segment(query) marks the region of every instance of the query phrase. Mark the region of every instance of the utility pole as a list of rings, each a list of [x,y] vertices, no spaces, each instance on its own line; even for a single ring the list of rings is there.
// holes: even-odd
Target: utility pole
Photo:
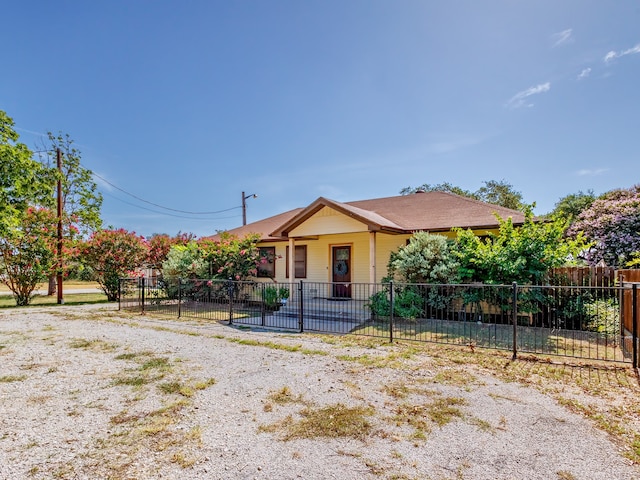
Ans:
[[[60,148],[57,148],[56,152],[58,176],[57,189],[57,217],[58,221],[57,226],[57,304],[64,304],[63,291],[63,277],[62,273],[63,263],[63,256],[62,258],[63,248],[62,221],[62,185],[61,181],[62,177],[62,154]]]
[[[247,225],[246,224],[246,199],[249,198],[254,197],[252,198],[257,198],[256,194],[245,195],[245,193],[243,190],[242,195],[242,210],[243,226]]]

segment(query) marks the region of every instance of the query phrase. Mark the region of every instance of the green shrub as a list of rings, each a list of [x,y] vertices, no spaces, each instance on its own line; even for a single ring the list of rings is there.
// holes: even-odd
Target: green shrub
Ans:
[[[424,314],[423,306],[425,302],[424,297],[412,287],[398,288],[394,293],[394,316],[400,318],[413,320],[417,318],[421,318]],[[391,310],[388,291],[380,291],[370,297],[366,305],[375,317],[389,317]]]
[[[584,305],[584,309],[586,314],[587,320],[585,327],[586,330],[599,333],[603,333],[607,335],[620,335],[620,319],[618,303],[615,299],[607,299],[605,300],[596,300]]]

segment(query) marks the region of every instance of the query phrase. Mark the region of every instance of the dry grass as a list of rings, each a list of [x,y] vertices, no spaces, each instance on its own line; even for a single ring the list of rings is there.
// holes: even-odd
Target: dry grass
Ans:
[[[0,383],[8,383],[19,382],[24,380],[28,377],[25,375],[3,375],[5,376],[0,376]]]
[[[377,368],[381,365],[390,368],[400,368],[411,371],[422,369],[436,372],[432,382],[469,388],[477,383],[477,374],[488,374],[508,382],[517,382],[536,389],[552,397],[559,403],[591,420],[596,427],[608,433],[622,448],[626,457],[640,464],[640,382],[630,365],[606,362],[588,361],[575,361],[570,363],[561,357],[551,357],[536,355],[521,355],[513,361],[510,352],[476,348],[428,343],[417,345],[413,343],[396,342],[392,344],[379,340],[376,344],[372,338],[348,337],[331,337],[326,341],[334,345],[373,347],[383,352],[356,357],[337,356],[342,360],[354,362],[366,368]],[[404,399],[415,391],[416,385],[406,384],[385,386],[385,392],[397,399]],[[412,353],[404,364],[397,364],[398,351],[406,348]],[[478,420],[466,419],[480,428],[505,428],[502,424],[492,427]]]
[[[259,427],[259,432],[280,433],[281,439],[285,441],[304,438],[338,438],[345,437],[363,440],[371,433],[372,424],[366,419],[375,413],[373,408],[360,406],[348,407],[343,404],[339,403],[318,408],[306,407],[298,413],[301,418],[296,420],[291,415],[279,422],[266,426]]]

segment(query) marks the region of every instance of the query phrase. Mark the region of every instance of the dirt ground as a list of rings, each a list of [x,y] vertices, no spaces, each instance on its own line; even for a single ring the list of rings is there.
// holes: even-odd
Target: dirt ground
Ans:
[[[6,309],[0,313],[0,479],[156,479],[454,479],[458,480],[493,479],[640,479],[637,459],[640,388],[630,368],[617,365],[575,365],[530,358],[512,362],[502,353],[404,343],[387,344],[351,336],[321,336],[239,329],[216,323],[129,315],[101,306]]]

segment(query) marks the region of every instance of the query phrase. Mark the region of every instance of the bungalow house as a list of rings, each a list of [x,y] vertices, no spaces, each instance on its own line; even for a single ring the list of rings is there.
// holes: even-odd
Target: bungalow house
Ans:
[[[387,274],[387,265],[391,252],[406,244],[413,233],[423,231],[453,237],[452,227],[468,228],[481,236],[498,228],[495,212],[503,218],[511,217],[515,225],[524,223],[524,213],[445,192],[433,191],[399,196],[348,202],[339,202],[321,197],[306,207],[292,210],[228,231],[228,233],[241,237],[250,233],[260,234],[259,247],[263,256],[270,260],[259,268],[258,277],[282,283],[303,281],[311,282],[334,283],[328,296],[351,298],[351,283],[379,283]]]

